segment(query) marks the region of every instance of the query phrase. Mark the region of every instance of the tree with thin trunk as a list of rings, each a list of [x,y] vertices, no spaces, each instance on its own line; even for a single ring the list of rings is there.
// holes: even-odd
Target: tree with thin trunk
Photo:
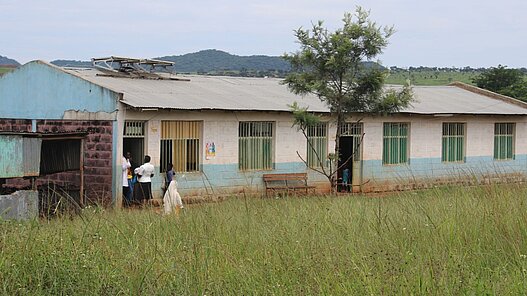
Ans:
[[[380,27],[369,19],[369,12],[359,7],[352,13],[345,13],[342,27],[332,32],[325,28],[322,21],[313,24],[311,30],[300,28],[294,31],[301,50],[283,56],[284,59],[290,62],[292,70],[283,81],[293,93],[301,95],[311,94],[315,95],[329,107],[331,118],[336,121],[335,151],[329,158],[331,164],[328,172],[324,173],[330,182],[332,190],[336,189],[339,158],[341,132],[346,121],[350,119],[352,114],[381,114],[396,112],[410,105],[413,97],[410,86],[406,85],[399,89],[388,89],[383,86],[387,73],[379,66],[371,66],[372,63],[364,63],[378,56],[388,44],[388,39],[394,32],[393,27]],[[300,130],[314,124],[313,118],[306,115],[309,110],[300,108],[294,104],[292,110],[295,117],[294,123]],[[320,164],[323,168],[328,156],[319,155]]]

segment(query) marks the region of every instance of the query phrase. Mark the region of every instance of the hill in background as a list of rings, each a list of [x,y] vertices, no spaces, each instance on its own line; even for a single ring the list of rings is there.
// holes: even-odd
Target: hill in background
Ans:
[[[258,71],[286,73],[290,68],[288,63],[280,57],[259,55],[249,56],[241,56],[233,55],[223,51],[212,49],[187,54],[158,57],[153,58],[156,59],[175,62],[175,72],[179,73],[226,74],[241,74]],[[91,61],[61,60],[56,60],[51,62],[52,64],[63,67],[92,67]]]
[[[7,58],[9,57],[1,56],[0,54],[0,65],[1,67],[8,66],[20,66],[20,63],[17,61],[13,59]]]
[[[182,72],[186,73],[197,72],[204,73],[216,71],[223,71],[227,70],[236,71],[254,70],[265,71],[277,71],[286,72],[290,70],[289,63],[284,60],[280,57],[260,55],[244,56],[233,55],[223,51],[212,49],[207,50],[203,50],[195,53],[191,53],[178,56],[177,55],[160,57],[156,58],[157,59],[175,62],[175,68],[177,72]]]
[[[92,68],[92,64],[91,61],[70,60],[69,60],[55,60],[51,62],[53,64],[60,67],[75,67]]]

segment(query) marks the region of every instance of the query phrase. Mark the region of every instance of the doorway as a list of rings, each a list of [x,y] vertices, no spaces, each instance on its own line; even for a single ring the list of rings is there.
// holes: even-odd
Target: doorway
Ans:
[[[132,159],[131,160],[132,170],[138,167],[142,164],[144,156],[144,144],[145,130],[145,126],[143,121],[125,121],[123,140],[123,148],[122,155],[130,151]]]
[[[338,190],[344,191],[357,192],[361,192],[362,178],[362,133],[363,127],[362,123],[346,123],[343,127],[340,140],[340,152],[339,150],[340,157],[338,165],[339,169],[338,173],[339,183],[343,183]]]
[[[131,162],[132,168],[133,169],[140,166],[142,163],[144,155],[144,139],[142,138],[123,138],[123,156],[126,152],[130,152],[132,158],[130,162]]]

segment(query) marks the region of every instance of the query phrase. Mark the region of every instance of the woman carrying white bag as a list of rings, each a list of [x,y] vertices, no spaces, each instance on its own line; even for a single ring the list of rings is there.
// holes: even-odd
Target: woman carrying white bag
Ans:
[[[175,179],[173,179],[169,184],[167,189],[164,195],[163,201],[164,207],[164,214],[170,214],[173,210],[177,215],[179,211],[179,210],[183,208],[184,208],[181,197],[178,191],[177,190],[177,183]]]

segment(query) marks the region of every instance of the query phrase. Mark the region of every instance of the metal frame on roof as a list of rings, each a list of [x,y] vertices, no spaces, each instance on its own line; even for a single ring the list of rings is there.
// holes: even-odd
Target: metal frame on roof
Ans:
[[[92,65],[96,68],[104,72],[104,76],[127,77],[143,78],[162,79],[164,78],[154,73],[157,72],[164,72],[174,74],[173,70],[174,62],[151,59],[142,59],[125,57],[109,56],[111,57],[96,58],[92,58]]]

